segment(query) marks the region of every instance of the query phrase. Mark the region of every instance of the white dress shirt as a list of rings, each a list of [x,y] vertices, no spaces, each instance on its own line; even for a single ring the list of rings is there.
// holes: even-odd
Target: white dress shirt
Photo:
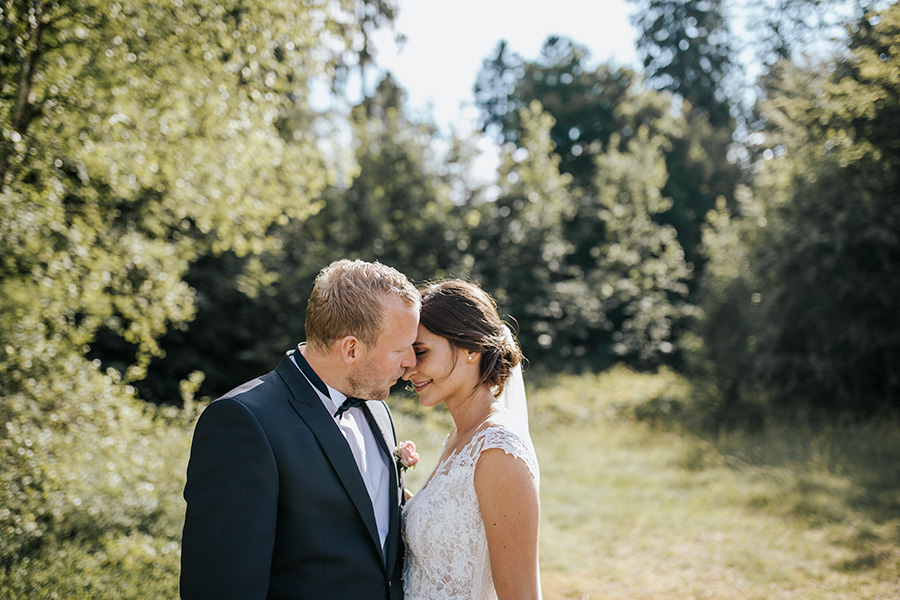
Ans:
[[[383,550],[389,529],[390,501],[390,489],[389,466],[361,407],[354,407],[345,411],[339,419],[333,419],[347,442],[356,462],[372,503],[381,545]],[[346,398],[344,394],[327,385],[330,397],[325,396],[316,386],[309,382],[311,386],[316,392],[329,414],[333,416]],[[298,368],[302,375],[307,376]]]

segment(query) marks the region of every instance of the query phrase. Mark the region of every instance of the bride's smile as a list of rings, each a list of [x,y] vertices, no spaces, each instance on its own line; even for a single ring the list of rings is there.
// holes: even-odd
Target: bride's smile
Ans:
[[[419,323],[417,337],[413,347],[416,357],[416,364],[406,369],[402,377],[419,396],[420,403],[427,407],[469,396],[476,385],[478,378],[476,362],[469,359],[475,356],[464,349],[453,347],[446,339],[431,332]]]
[[[420,392],[434,380],[427,380],[419,383],[415,382],[410,382],[413,388],[417,393],[422,393]]]

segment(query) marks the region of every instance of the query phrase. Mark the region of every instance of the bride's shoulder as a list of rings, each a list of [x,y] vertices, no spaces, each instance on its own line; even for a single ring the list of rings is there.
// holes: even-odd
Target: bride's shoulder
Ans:
[[[512,418],[508,411],[502,410],[485,422],[482,427],[480,433],[487,438],[496,439],[510,439],[524,441],[528,438],[527,433],[523,433],[516,427]]]
[[[506,420],[501,417],[494,417],[489,420],[483,425],[479,434],[488,439],[495,439],[518,438],[522,437]]]
[[[501,462],[510,458],[523,460],[533,474],[537,469],[536,458],[532,444],[529,438],[507,424],[501,419],[486,424],[478,434],[480,441],[479,453],[483,455],[486,451],[494,449],[502,450],[504,456],[496,456]]]

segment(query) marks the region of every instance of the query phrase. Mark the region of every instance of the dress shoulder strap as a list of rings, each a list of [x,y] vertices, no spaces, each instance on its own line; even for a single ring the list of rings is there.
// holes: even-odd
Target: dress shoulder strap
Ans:
[[[530,437],[524,436],[518,432],[511,429],[502,424],[491,424],[476,434],[480,439],[478,445],[478,453],[491,449],[501,449],[506,453],[522,460],[535,478],[539,479],[539,469],[536,455]]]

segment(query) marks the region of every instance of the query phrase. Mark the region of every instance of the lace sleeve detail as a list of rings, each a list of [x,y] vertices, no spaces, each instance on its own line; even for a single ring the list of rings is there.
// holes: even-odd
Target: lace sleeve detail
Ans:
[[[484,450],[497,448],[525,463],[539,485],[538,464],[530,438],[527,434],[520,433],[501,418],[500,422],[492,424],[477,432],[464,447],[437,465],[425,486],[407,502],[403,510],[404,538],[406,545],[406,559],[404,569],[404,592],[406,600],[497,600],[491,570],[486,535],[474,482],[475,471],[478,460]]]
[[[502,450],[506,453],[520,459],[525,463],[535,480],[539,482],[539,468],[537,458],[530,438],[523,436],[519,433],[503,425],[492,425],[481,431],[482,440],[479,450],[479,454],[485,450],[497,448]]]

